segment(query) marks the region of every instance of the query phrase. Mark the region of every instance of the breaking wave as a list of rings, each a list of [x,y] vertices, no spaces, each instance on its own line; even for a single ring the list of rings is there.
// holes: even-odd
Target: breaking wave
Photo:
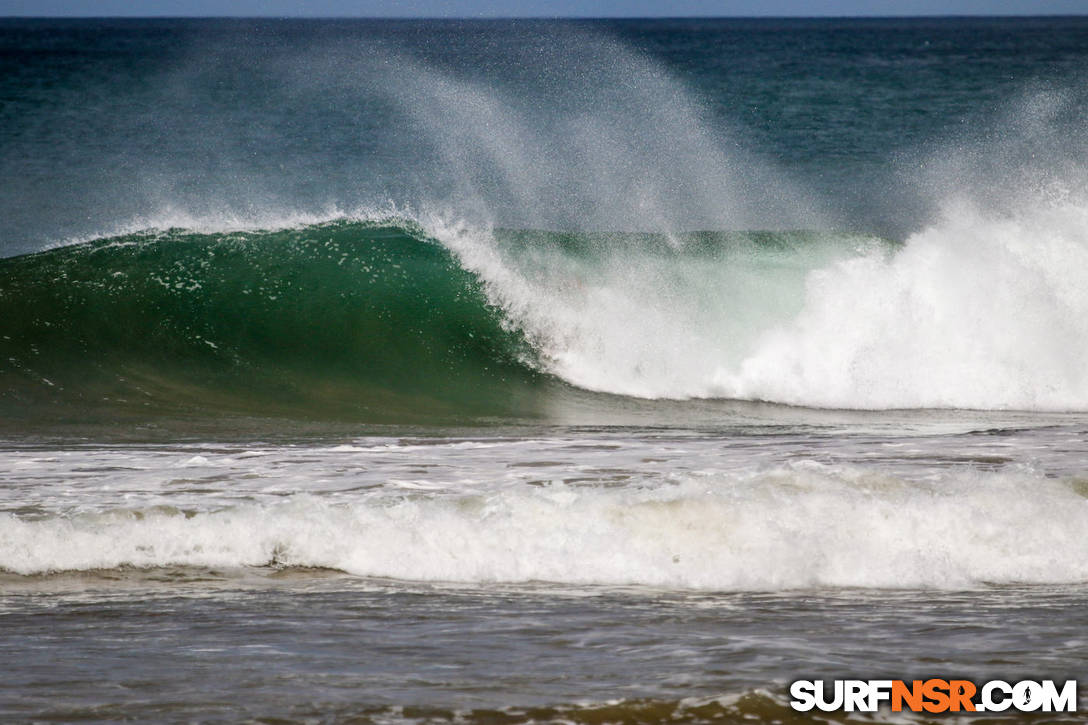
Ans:
[[[140,410],[238,411],[398,422],[475,415],[547,416],[558,390],[568,397],[578,390],[649,399],[723,398],[841,409],[957,408],[1044,411],[1088,411],[1088,209],[1065,200],[1025,214],[986,215],[967,204],[947,211],[942,221],[900,242],[829,232],[709,232],[680,234],[576,233],[491,229],[430,219],[346,217],[268,231],[197,232],[178,229],[136,232],[1,261],[0,397],[13,415],[119,406]]]

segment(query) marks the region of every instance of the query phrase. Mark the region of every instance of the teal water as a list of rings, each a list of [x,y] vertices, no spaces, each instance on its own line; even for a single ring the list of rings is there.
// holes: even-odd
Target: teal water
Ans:
[[[476,279],[460,268],[445,249],[407,228],[336,224],[264,234],[207,235],[175,233],[133,235],[86,245],[76,245],[3,262],[9,278],[1,293],[8,313],[4,325],[6,402],[11,417],[139,414],[141,409],[190,414],[292,412],[308,417],[338,414],[369,422],[410,422],[448,419],[463,406],[466,417],[476,410],[512,413],[519,393],[534,386],[530,347],[516,332],[503,329],[500,313],[491,308]]]
[[[1083,18],[537,21],[0,20],[0,644],[0,717],[21,721],[809,722],[788,709],[787,684],[796,677],[1070,679],[1083,674],[1088,397],[1088,22]]]

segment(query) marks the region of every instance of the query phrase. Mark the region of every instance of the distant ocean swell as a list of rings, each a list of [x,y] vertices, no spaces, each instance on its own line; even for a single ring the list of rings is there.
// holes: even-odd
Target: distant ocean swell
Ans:
[[[245,503],[202,511],[164,505],[30,516],[0,515],[0,569],[20,575],[127,567],[325,567],[365,576],[427,581],[484,582],[547,582],[725,590],[775,590],[812,587],[966,587],[990,584],[1083,582],[1088,579],[1088,545],[1080,534],[1088,524],[1088,504],[1084,480],[1048,478],[1028,471],[989,472],[960,470],[919,482],[851,467],[804,463],[760,472],[685,476],[667,484],[602,487],[553,482],[481,493],[445,493],[390,486],[343,502],[298,493],[279,502]]]
[[[515,231],[405,218],[338,217],[325,222],[261,231],[196,232],[179,229],[139,232],[0,261],[0,403],[14,416],[113,408],[149,411],[218,411],[342,416],[375,421],[433,420],[445,416],[541,413],[553,391],[578,389],[650,399],[722,398],[848,409],[936,408],[1088,411],[1088,209],[1065,198],[1024,212],[985,213],[970,205],[948,207],[940,221],[900,242],[829,232],[686,233],[681,235]]]

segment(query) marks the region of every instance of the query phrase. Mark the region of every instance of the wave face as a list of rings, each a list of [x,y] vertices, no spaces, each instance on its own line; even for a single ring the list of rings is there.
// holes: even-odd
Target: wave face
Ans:
[[[1088,247],[1088,210],[1066,199],[1030,210],[988,215],[968,204],[947,211],[942,221],[898,244],[870,237],[822,232],[712,232],[679,234],[567,233],[491,229],[430,219],[344,217],[272,231],[199,232],[178,230],[133,233],[2,261],[1,394],[14,415],[79,413],[96,408],[176,412],[213,410],[399,422],[442,420],[468,416],[547,416],[590,391],[646,399],[724,398],[842,409],[944,408],[1088,411]]]
[[[85,407],[183,412],[190,410],[233,410],[245,413],[293,413],[401,420],[468,411],[501,409],[538,377],[526,362],[531,351],[488,302],[477,279],[413,225],[340,221],[277,231],[202,234],[177,230],[129,234],[0,262],[0,300],[5,312],[0,322],[0,391],[13,414]]]
[[[328,567],[363,576],[474,583],[536,581],[718,590],[775,590],[814,587],[969,587],[987,584],[1083,582],[1088,578],[1088,545],[1081,534],[1088,522],[1084,480],[1051,478],[1028,472],[951,471],[918,482],[864,468],[802,463],[759,472],[684,476],[664,485],[588,486],[556,482],[473,492],[385,487],[345,500],[299,493],[276,501],[250,502],[203,510],[164,504],[28,517],[0,514],[0,569],[24,575],[124,567]]]

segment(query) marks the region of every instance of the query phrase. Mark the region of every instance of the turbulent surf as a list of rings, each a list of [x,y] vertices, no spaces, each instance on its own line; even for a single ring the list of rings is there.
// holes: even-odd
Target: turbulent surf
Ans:
[[[556,412],[555,400],[581,390],[646,399],[734,399],[842,409],[962,408],[1066,411],[1088,409],[1088,373],[1077,362],[1088,355],[1087,212],[1069,201],[1020,214],[988,215],[966,206],[902,243],[834,232],[569,233],[485,228],[404,218],[344,217],[274,230],[199,232],[176,229],[130,233],[1,261],[0,295],[6,313],[0,323],[4,404],[14,417],[217,411],[394,422],[426,422],[498,415],[533,418]]]

